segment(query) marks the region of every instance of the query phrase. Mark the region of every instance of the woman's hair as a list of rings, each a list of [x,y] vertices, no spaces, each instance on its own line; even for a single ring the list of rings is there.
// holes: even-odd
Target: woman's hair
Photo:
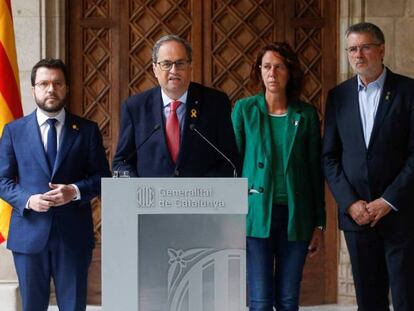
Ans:
[[[258,53],[255,61],[252,66],[250,74],[250,81],[253,87],[258,87],[260,83],[260,87],[265,91],[265,87],[262,78],[261,69],[262,59],[265,53],[269,51],[277,52],[282,57],[284,64],[288,67],[289,79],[286,88],[286,94],[289,99],[293,99],[298,98],[302,88],[303,78],[303,72],[300,67],[300,63],[296,54],[287,42],[273,42],[263,47]]]

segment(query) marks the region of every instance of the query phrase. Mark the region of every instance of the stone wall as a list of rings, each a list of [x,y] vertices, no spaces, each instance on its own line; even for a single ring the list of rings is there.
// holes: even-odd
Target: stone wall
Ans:
[[[12,256],[10,251],[6,249],[6,247],[5,243],[4,243],[0,245],[0,280],[5,281],[16,281],[17,279],[16,273],[14,267]]]
[[[339,55],[339,80],[342,81],[353,75],[347,63],[344,40],[344,34],[347,27],[352,24],[362,21],[372,22],[380,27],[383,31],[385,35],[386,47],[384,63],[392,70],[397,72],[414,78],[414,45],[412,41],[412,34],[414,31],[414,0],[395,0],[391,1],[377,0],[340,0],[340,12]]]
[[[30,76],[31,69],[36,62],[45,57],[56,57],[65,58],[65,24],[64,20],[65,12],[65,0],[33,0],[29,1],[23,0],[13,0],[12,5],[16,42],[22,100],[24,114],[26,115],[33,111],[35,107],[31,91]]]
[[[377,24],[384,31],[386,40],[386,52],[385,63],[394,71],[414,78],[414,45],[412,39],[412,35],[414,32],[414,0],[395,0],[391,1],[373,0],[366,0],[365,16],[365,20]]]

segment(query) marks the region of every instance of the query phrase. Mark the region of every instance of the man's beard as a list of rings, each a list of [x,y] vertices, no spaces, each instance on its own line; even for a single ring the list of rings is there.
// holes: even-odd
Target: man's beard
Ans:
[[[35,96],[35,102],[40,109],[46,112],[53,113],[59,112],[65,105],[66,103],[67,96],[65,95],[61,100],[56,103],[52,104],[54,105],[46,104],[46,101],[49,99],[43,99],[45,100],[41,101]],[[53,94],[49,95],[52,96],[57,97],[57,96]]]

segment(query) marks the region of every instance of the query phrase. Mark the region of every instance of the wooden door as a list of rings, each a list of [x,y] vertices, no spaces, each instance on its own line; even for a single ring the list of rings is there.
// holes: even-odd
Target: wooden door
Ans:
[[[325,99],[328,90],[336,84],[337,56],[336,36],[337,30],[337,1],[329,0],[152,0],[68,0],[68,61],[70,68],[71,82],[70,111],[98,122],[103,135],[108,157],[111,160],[116,147],[119,124],[119,113],[121,102],[128,96],[145,90],[157,84],[152,71],[151,50],[156,40],[164,34],[178,34],[191,42],[193,47],[193,80],[225,91],[232,101],[255,93],[248,86],[248,77],[255,55],[261,46],[269,42],[286,40],[292,45],[298,54],[305,73],[305,86],[302,98],[316,106],[323,117]],[[335,209],[331,197],[327,197],[328,221],[329,225],[325,237],[325,249],[318,257],[307,262],[303,281],[302,304],[319,304],[336,302],[337,289],[337,237]],[[90,301],[99,302],[100,279],[92,274],[91,294]],[[100,208],[98,203],[93,205],[97,240],[100,241]],[[96,253],[96,265],[99,271],[99,247]]]

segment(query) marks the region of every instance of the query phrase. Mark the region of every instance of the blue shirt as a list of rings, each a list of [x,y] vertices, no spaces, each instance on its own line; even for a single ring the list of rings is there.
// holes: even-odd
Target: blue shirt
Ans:
[[[375,118],[378,107],[386,76],[386,72],[385,67],[378,79],[370,83],[366,86],[363,84],[359,76],[357,77],[358,83],[359,106],[363,131],[366,147],[368,147],[373,128]]]
[[[369,144],[369,143],[372,132],[376,114],[378,108],[381,95],[385,81],[386,77],[386,69],[384,68],[381,74],[378,79],[370,83],[366,86],[363,84],[359,76],[357,77],[358,85],[359,105],[362,125],[365,142],[367,149]],[[391,208],[397,211],[398,209],[389,202],[383,198],[382,198]]]

